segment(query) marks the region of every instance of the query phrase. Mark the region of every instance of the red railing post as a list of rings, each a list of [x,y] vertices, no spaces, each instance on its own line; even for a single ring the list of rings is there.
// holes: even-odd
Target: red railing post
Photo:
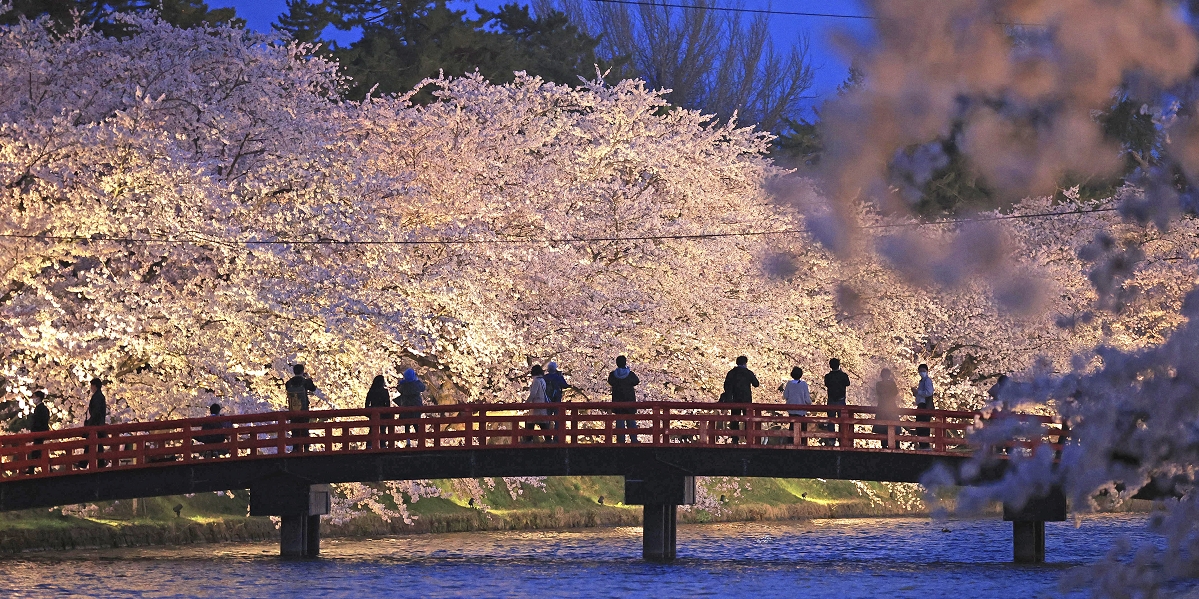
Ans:
[[[228,442],[228,449],[230,458],[235,458],[239,457],[239,439],[235,424],[229,421]]]
[[[381,413],[377,410],[372,410],[368,415],[368,448],[373,449],[382,449],[381,432]]]
[[[841,449],[853,449],[853,445],[854,425],[849,423],[853,420],[849,406],[843,406],[846,408],[841,411],[838,418],[840,434],[840,443]]]
[[[287,438],[289,433],[288,426],[289,419],[285,416],[276,420],[275,424],[277,440],[277,453],[280,457],[287,453],[286,448]]]
[[[87,461],[87,467],[93,471],[98,468],[98,453],[99,449],[97,432],[94,427],[88,429],[87,436],[87,451],[89,454]]]

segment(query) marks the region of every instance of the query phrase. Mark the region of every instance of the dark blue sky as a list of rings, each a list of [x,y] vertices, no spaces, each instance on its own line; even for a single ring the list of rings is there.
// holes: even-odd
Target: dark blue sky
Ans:
[[[846,78],[849,64],[830,47],[829,35],[839,27],[862,35],[868,30],[869,24],[861,20],[775,15],[773,19],[773,32],[776,45],[791,44],[800,31],[809,33],[812,62],[816,69],[815,85],[811,93],[820,97],[812,102],[816,105],[829,94],[835,92],[836,86]],[[271,25],[286,8],[286,0],[207,0],[209,7],[234,7],[240,17],[246,19],[250,28],[268,32]],[[858,0],[784,0],[780,3],[766,0],[745,0],[744,7],[787,11],[847,14],[865,14]],[[477,4],[486,8],[494,8],[506,2],[502,0],[480,0]],[[458,0],[450,3],[461,9],[471,10],[476,2]],[[335,38],[342,43],[349,43],[353,38]],[[335,32],[345,37],[347,32]],[[681,4],[688,0],[675,0]]]

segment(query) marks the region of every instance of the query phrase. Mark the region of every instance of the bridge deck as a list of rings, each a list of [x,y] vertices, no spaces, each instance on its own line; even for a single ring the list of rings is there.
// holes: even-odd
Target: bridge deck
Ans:
[[[913,481],[936,462],[958,462],[971,454],[967,433],[982,422],[976,412],[900,409],[895,420],[879,420],[874,406],[837,406],[833,416],[825,405],[808,409],[808,416],[791,416],[781,404],[737,404],[650,402],[628,404],[567,402],[555,404],[480,404],[256,414],[87,427],[0,437],[0,511],[90,501],[244,488],[254,480],[275,472],[292,472],[316,483],[493,476],[626,475],[650,463],[694,475],[754,476]],[[634,433],[640,443],[620,443],[620,436]],[[619,428],[621,421],[636,421],[638,429]],[[614,409],[637,409],[637,414],[613,414]],[[532,413],[548,407],[557,414]]]

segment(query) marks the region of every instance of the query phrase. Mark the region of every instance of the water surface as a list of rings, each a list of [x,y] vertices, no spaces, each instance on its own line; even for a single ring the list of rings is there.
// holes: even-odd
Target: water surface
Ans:
[[[1057,581],[1065,570],[1101,559],[1120,535],[1130,536],[1134,542],[1161,544],[1161,539],[1146,531],[1144,515],[1103,515],[1085,519],[1079,529],[1072,523],[1047,523],[1047,565],[1018,566],[1011,563],[1011,524],[992,519],[937,522],[926,519],[848,519],[679,526],[677,562],[667,565],[642,563],[639,527],[394,536],[368,540],[325,539],[319,560],[282,560],[274,543],[225,544],[40,553],[0,559],[0,597],[297,597],[369,599],[379,597],[543,598],[558,597],[753,598],[768,597],[925,598],[1020,598],[1086,596],[1084,592],[1063,593]]]

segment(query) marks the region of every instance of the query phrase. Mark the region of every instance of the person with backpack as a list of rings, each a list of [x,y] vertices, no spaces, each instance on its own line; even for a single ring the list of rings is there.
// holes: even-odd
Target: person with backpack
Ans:
[[[384,375],[378,375],[374,377],[371,387],[366,395],[365,408],[388,408],[391,404],[391,397],[387,387]],[[380,424],[379,429],[379,435],[387,435],[391,434],[392,427],[390,425]],[[379,413],[379,420],[389,420],[393,419],[393,414],[389,413]],[[380,441],[380,448],[387,448],[390,442],[384,441]],[[367,441],[366,448],[371,450],[372,446],[370,441]]]
[[[413,369],[408,369],[403,372],[403,377],[397,386],[398,396],[394,401],[397,406],[404,407],[419,407],[423,405],[423,399],[422,395],[427,389],[426,385],[418,379]],[[416,433],[420,424],[400,424],[399,431],[405,433]],[[408,412],[400,416],[400,420],[410,420],[419,419],[423,414],[415,412]],[[411,439],[405,442],[407,447],[412,447],[414,444]]]
[[[304,364],[296,364],[292,367],[294,376],[285,382],[285,387],[289,412],[307,412],[310,408],[309,393],[318,389],[306,373]],[[291,437],[310,437],[309,429],[305,426],[301,428],[292,428]],[[306,416],[292,416],[288,422],[295,424],[306,424],[310,422],[310,418]],[[291,446],[291,452],[305,452],[309,450],[309,444]]]
[[[724,390],[722,400],[728,403],[743,404],[752,403],[752,387],[761,386],[756,376],[747,366],[748,360],[747,356],[738,356],[735,367],[727,373],[723,386]],[[742,416],[746,414],[746,409],[734,409],[730,411],[733,416]],[[738,430],[743,427],[739,421],[729,422],[729,428]],[[732,434],[731,439],[734,444],[741,442],[741,436]]]
[[[824,382],[827,392],[827,404],[831,406],[836,405],[846,405],[847,389],[850,384],[849,376],[840,369],[840,359],[834,358],[829,360],[830,372],[824,376]],[[830,423],[822,426],[827,432],[838,432],[838,425]],[[827,415],[831,418],[838,418],[842,415],[840,411],[829,411]],[[833,445],[839,441],[826,438],[821,441],[826,445]]]
[[[547,371],[543,376],[546,386],[546,397],[548,403],[561,403],[563,399],[565,389],[572,388],[566,381],[562,373],[559,371],[556,363],[551,361],[547,365]],[[558,413],[558,409],[550,408],[546,412],[551,416],[556,416]],[[557,434],[551,437],[551,442],[556,443],[560,442],[560,438]],[[556,431],[559,427],[559,423],[555,419],[553,427]]]
[[[924,364],[919,364],[918,369],[920,380],[917,386],[912,389],[916,404],[916,409],[923,410],[935,410],[933,399],[934,389],[933,383],[928,373],[928,366]],[[920,437],[929,437],[931,429],[927,427],[917,427],[914,432]],[[915,421],[920,422],[931,422],[932,416],[928,414],[916,415]],[[928,449],[932,446],[925,441],[918,444],[919,449]]]
[[[627,367],[627,358],[621,354],[616,360],[617,368],[608,375],[608,383],[611,389],[613,403],[629,403],[636,402],[635,387],[640,382],[636,374]],[[619,429],[638,429],[636,419],[616,420],[615,427]],[[613,414],[624,415],[636,415],[636,408],[613,408]],[[625,435],[621,434],[617,436],[617,443],[625,443]],[[636,433],[629,435],[633,443],[639,443]]]
[[[535,364],[531,369],[530,375],[533,377],[530,384],[530,388],[526,403],[543,404],[547,403],[546,390],[547,388],[542,367]],[[547,410],[542,408],[535,408],[530,411],[530,417],[525,426],[526,430],[543,429],[548,428],[550,423],[536,418],[538,416],[547,416]],[[544,437],[524,436],[524,442],[529,443],[545,439]]]

